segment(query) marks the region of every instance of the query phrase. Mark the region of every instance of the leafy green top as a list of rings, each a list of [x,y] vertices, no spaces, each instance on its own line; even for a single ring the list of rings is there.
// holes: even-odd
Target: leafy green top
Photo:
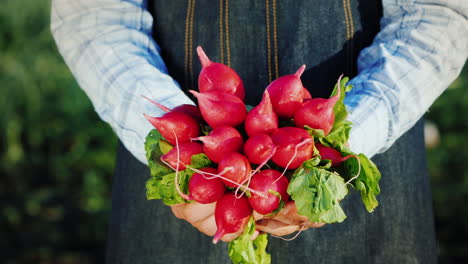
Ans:
[[[146,182],[146,191],[147,199],[161,199],[165,205],[172,205],[180,203],[185,203],[188,202],[180,196],[175,187],[175,179],[176,173],[170,168],[160,161],[161,156],[169,151],[171,147],[171,145],[165,141],[157,130],[153,129],[146,138],[145,145],[146,154],[148,161],[148,165],[152,177]],[[186,169],[177,172],[179,188],[184,193],[188,193],[188,182],[191,176],[194,172],[191,168],[197,169],[211,166],[212,163],[205,154],[201,153],[192,156],[190,165]]]
[[[257,236],[256,240],[250,240],[255,231],[255,222],[252,216],[249,221],[245,227],[244,231],[242,235],[236,239],[230,242],[228,248],[228,253],[231,259],[234,264],[267,264],[271,263],[271,257],[266,251],[267,244],[268,242],[267,238],[267,234],[262,234]]]

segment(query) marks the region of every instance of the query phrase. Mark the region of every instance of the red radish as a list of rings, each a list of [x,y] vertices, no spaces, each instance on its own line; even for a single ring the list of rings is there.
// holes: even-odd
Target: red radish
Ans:
[[[343,158],[340,152],[333,148],[325,146],[319,143],[318,142],[315,146],[319,152],[321,159],[324,159],[331,160],[332,164],[332,167],[336,167],[340,166],[343,162],[350,158],[355,157],[357,156],[353,155],[349,155],[344,157]]]
[[[171,109],[163,105],[158,103],[151,99],[143,95],[141,96],[146,99],[156,106],[162,110],[166,112],[174,111],[181,112],[185,113],[192,117],[197,121],[199,122],[203,121],[200,111],[197,106],[189,104],[184,104],[174,107],[176,108]]]
[[[212,162],[218,163],[224,155],[230,152],[239,152],[242,150],[243,140],[241,135],[235,128],[223,126],[215,128],[210,132],[208,136],[204,136],[191,139],[194,140],[199,140],[203,142],[203,147],[205,153]]]
[[[195,91],[191,90],[190,92],[198,99],[198,102],[201,113],[206,122],[213,128],[224,126],[230,126],[234,127],[242,123],[245,119],[247,113],[246,108],[243,102],[237,97],[233,95],[227,93],[219,92],[209,92],[199,93]]]
[[[176,137],[180,143],[190,141],[191,138],[196,137],[200,134],[200,128],[198,122],[192,117],[187,114],[180,112],[172,111],[165,114],[161,117],[152,117],[144,114],[145,118],[154,126],[167,141],[173,145],[177,144],[176,143]]]
[[[304,88],[302,83],[300,77],[304,71],[306,66],[302,65],[296,73],[284,76],[277,79],[270,83],[266,89],[270,96],[274,111],[278,116],[280,118],[289,118],[293,117],[295,112],[301,107],[304,97]]]
[[[188,104],[183,104],[181,105],[177,106],[171,110],[185,113],[192,117],[197,121],[199,122],[203,121],[199,108],[197,106]]]
[[[247,198],[243,196],[237,199],[234,194],[228,191],[222,198],[217,201],[215,209],[215,219],[217,227],[217,231],[213,238],[213,243],[217,243],[225,234],[234,233],[242,230],[247,223],[252,212],[252,209],[249,203]]]
[[[303,93],[304,91],[304,95],[303,102],[304,102],[308,100],[312,99],[312,97],[310,93],[307,88],[304,88]]]
[[[236,72],[231,68],[223,64],[219,63],[212,62],[207,56],[200,46],[196,48],[199,58],[202,65],[202,69],[199,75],[198,83],[200,92],[214,91],[218,91],[228,93],[236,96],[243,101],[245,96],[245,92],[244,87],[242,80]]]
[[[334,123],[335,117],[333,109],[336,103],[340,97],[340,84],[341,76],[338,82],[338,90],[336,94],[332,97],[328,99],[320,98],[316,98],[308,100],[294,115],[294,121],[297,127],[301,127],[308,126],[315,129],[319,129],[323,130],[325,135],[328,135],[332,129]]]
[[[271,154],[274,150],[275,146],[270,136],[266,134],[259,134],[249,138],[244,145],[244,153],[250,162],[254,164],[262,164]]]
[[[177,167],[179,171],[186,169],[186,165],[189,165],[191,162],[191,158],[193,155],[203,153],[203,145],[199,143],[193,142],[184,142],[178,144],[167,153],[161,156],[161,160],[165,161],[168,165],[169,164],[175,171]]]
[[[281,127],[271,134],[272,139],[274,144],[278,147],[276,154],[272,158],[273,162],[280,166],[284,168],[293,169],[297,168],[305,161],[311,158],[313,150],[314,145],[313,138],[308,133],[305,129],[294,127]]]
[[[191,200],[194,200],[202,204],[212,203],[220,199],[224,194],[226,190],[224,184],[220,178],[213,178],[205,177],[205,174],[203,172],[207,172],[211,174],[216,174],[217,170],[214,168],[204,168],[200,170],[201,172],[194,173],[191,177],[189,181],[188,187],[190,195],[189,196]]]
[[[288,196],[287,190],[289,182],[286,177],[279,172],[275,170],[271,169],[267,169],[259,172],[252,177],[249,187],[254,190],[268,194],[266,198],[258,195],[255,193],[251,193],[251,197],[248,198],[250,204],[255,211],[259,213],[264,215],[269,214],[276,210],[280,204],[281,199],[285,202],[289,199],[289,194]],[[270,191],[276,192],[280,194],[281,198],[276,195]]]
[[[277,115],[273,112],[273,108],[268,91],[265,91],[262,100],[259,105],[255,107],[247,114],[244,125],[246,133],[250,136],[253,136],[257,134],[263,134],[261,133],[269,134],[278,128],[278,119]]]
[[[220,174],[222,173],[224,177],[230,180],[239,184],[245,180],[249,178],[251,171],[251,167],[249,162],[247,158],[243,155],[239,153],[233,152],[225,154],[218,164],[218,173]],[[230,187],[238,187],[238,185],[223,179],[225,184]]]

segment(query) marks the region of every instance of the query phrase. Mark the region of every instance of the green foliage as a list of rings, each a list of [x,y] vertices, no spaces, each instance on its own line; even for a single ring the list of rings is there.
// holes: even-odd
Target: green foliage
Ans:
[[[77,85],[58,53],[49,31],[50,0],[1,0],[0,17],[0,79],[2,95],[0,101],[0,230],[3,263],[102,263],[109,211],[110,181],[114,165],[114,156],[116,140],[110,128],[101,121],[94,112],[89,101]],[[446,263],[464,263],[468,258],[468,224],[462,219],[468,219],[468,212],[463,201],[468,200],[468,170],[465,164],[468,159],[468,115],[462,114],[468,111],[468,66],[460,78],[435,103],[425,117],[437,124],[441,133],[441,143],[437,148],[429,150],[428,157],[433,187],[435,213],[441,260]]]
[[[341,222],[345,220],[346,216],[339,203],[347,194],[348,190],[342,177],[334,173],[324,169],[309,165],[306,163],[294,172],[287,190],[291,197],[295,202],[299,214],[306,216],[311,222],[326,223],[330,223]]]
[[[116,140],[111,129],[98,118],[85,94],[80,90],[64,63],[56,48],[49,29],[50,0],[2,0],[0,11],[0,82],[2,86],[0,125],[0,210],[0,246],[2,250],[2,263],[102,263],[110,206],[110,181],[113,169]]]
[[[242,235],[236,239],[230,242],[228,246],[228,253],[231,260],[233,264],[271,264],[271,255],[266,252],[268,241],[268,235],[264,234],[258,235],[255,240],[250,240],[255,231],[255,222],[252,216],[248,223],[245,227],[244,231]]]
[[[443,95],[435,102],[426,115],[426,119],[434,122],[440,131],[440,143],[437,147],[428,150],[428,162],[430,171],[435,213],[435,220],[439,246],[440,263],[465,263],[468,259],[468,222],[463,220],[468,218],[468,211],[464,202],[468,199],[468,169],[466,165],[468,158],[468,115],[463,114],[468,112],[468,68],[466,64],[461,75]]]
[[[145,149],[148,162],[148,166],[150,170],[151,178],[146,183],[146,196],[148,200],[155,199],[161,199],[165,205],[172,205],[187,202],[176,189],[178,185],[181,193],[188,194],[188,183],[194,172],[192,169],[198,169],[208,167],[212,165],[212,163],[204,153],[201,153],[191,156],[191,161],[187,168],[176,173],[173,169],[161,162],[160,157],[166,152],[162,149],[171,149],[173,146],[166,142],[158,130],[154,129],[148,133],[145,142]],[[177,186],[175,182],[177,176]]]

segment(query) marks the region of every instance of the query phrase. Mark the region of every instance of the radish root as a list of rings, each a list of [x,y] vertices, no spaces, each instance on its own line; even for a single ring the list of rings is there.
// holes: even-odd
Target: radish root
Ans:
[[[248,178],[241,182],[241,185],[237,187],[236,191],[235,192],[235,197],[238,198],[242,197],[242,195],[244,195],[247,190],[245,187],[249,187],[248,186],[250,185],[251,178],[274,156],[277,150],[277,146],[275,146],[272,150],[270,154],[265,159],[255,170],[251,172],[251,174]],[[243,192],[240,195],[240,196],[237,195],[239,190],[242,186],[244,188]],[[247,184],[244,186],[244,185],[247,181]]]
[[[294,154],[290,160],[289,160],[282,173],[273,183],[273,184],[277,182],[282,176],[284,176],[287,170],[290,165],[294,160],[296,157],[298,153],[298,148],[308,143],[313,140],[311,138],[307,138],[300,143],[296,145],[295,149]]]
[[[296,239],[305,229],[306,228],[304,224],[299,225],[302,227],[300,229],[293,237],[289,238],[285,238],[282,236],[280,236],[270,235],[276,238],[279,238],[285,241],[291,241]]]
[[[348,180],[345,184],[345,186],[349,184],[351,184],[352,181],[359,177],[361,170],[361,164],[358,156],[356,155],[349,155],[347,156],[346,156],[344,160],[347,160],[349,158],[355,158],[357,160],[358,164],[358,170],[357,174]]]

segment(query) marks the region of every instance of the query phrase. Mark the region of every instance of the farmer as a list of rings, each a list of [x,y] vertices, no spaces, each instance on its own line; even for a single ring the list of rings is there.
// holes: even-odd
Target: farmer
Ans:
[[[373,157],[382,172],[379,206],[373,214],[366,213],[355,191],[341,203],[349,217],[343,222],[305,231],[291,243],[271,238],[268,250],[276,263],[436,263],[436,250],[430,190],[426,166],[421,117],[433,102],[458,75],[468,55],[468,2],[464,0],[364,0],[227,1],[53,0],[51,28],[60,51],[81,87],[88,95],[100,117],[111,125],[122,143],[119,148],[113,187],[112,208],[108,244],[107,263],[229,263],[226,246],[211,244],[211,238],[202,233],[211,234],[214,227],[213,206],[193,204],[168,207],[157,201],[146,201],[144,184],[150,175],[145,164],[144,139],[151,127],[142,114],[161,115],[161,111],[139,96],[144,95],[170,108],[192,102],[187,91],[196,88],[200,66],[194,49],[200,44],[213,61],[224,63],[235,69],[244,80],[247,104],[254,105],[260,101],[262,92],[268,83],[280,76],[293,73],[302,64],[309,65],[301,80],[314,97],[327,97],[340,74],[352,77],[350,82],[354,87],[345,101],[353,127],[349,143],[353,151]],[[277,235],[289,235],[298,230],[302,223],[314,228],[322,225],[307,222],[295,213],[295,205],[289,204],[286,210],[273,219],[263,219],[256,222],[260,230]],[[226,241],[235,238],[235,234],[224,237]],[[177,220],[172,213],[185,220]]]

